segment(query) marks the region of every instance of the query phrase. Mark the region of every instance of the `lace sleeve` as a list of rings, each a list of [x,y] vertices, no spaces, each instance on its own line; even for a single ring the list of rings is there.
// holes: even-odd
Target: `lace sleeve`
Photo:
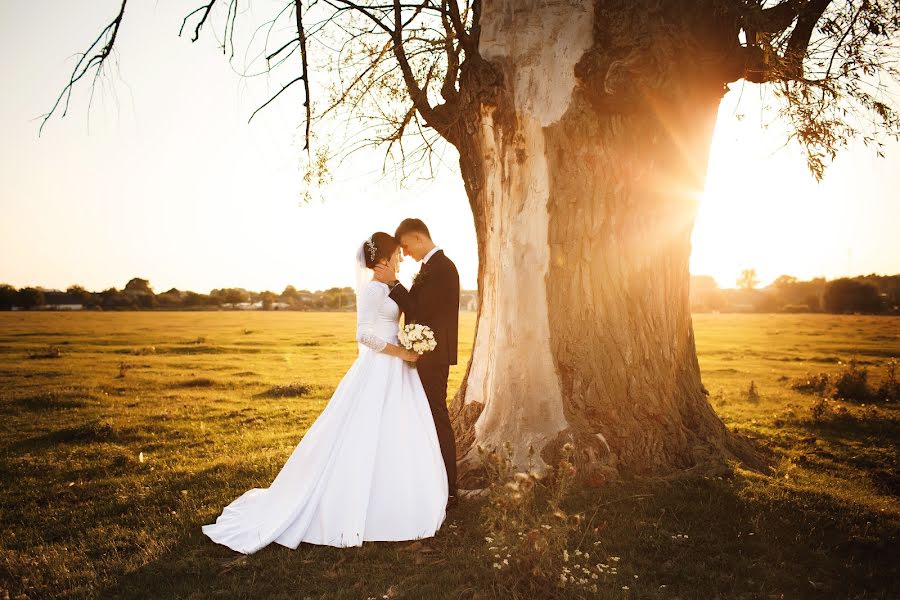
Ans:
[[[388,343],[375,334],[375,325],[378,313],[388,293],[387,286],[381,283],[372,281],[364,289],[358,300],[357,313],[357,332],[356,337],[358,342],[371,349],[381,353]]]

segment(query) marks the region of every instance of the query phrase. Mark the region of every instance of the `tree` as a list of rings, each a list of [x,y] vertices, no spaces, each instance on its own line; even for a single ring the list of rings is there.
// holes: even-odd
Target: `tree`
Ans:
[[[24,309],[31,309],[45,305],[45,296],[42,290],[32,287],[26,287],[18,290],[16,295],[15,304]]]
[[[798,283],[798,279],[796,277],[788,275],[781,275],[772,282],[771,286],[782,290],[787,289],[794,285]]]
[[[879,312],[882,308],[882,301],[877,288],[871,284],[847,278],[842,278],[832,281],[827,284],[824,296],[825,311],[836,313],[853,312],[861,312],[868,313]]]
[[[262,303],[263,310],[271,310],[273,303],[279,298],[274,292],[266,290],[260,293],[260,299]]]
[[[291,285],[287,285],[281,294],[280,299],[287,302],[292,303],[297,302],[300,298],[300,293]]]
[[[0,310],[11,310],[14,305],[16,305],[17,291],[15,287],[5,283],[0,285]]]
[[[402,169],[425,166],[443,142],[456,149],[478,239],[480,304],[473,355],[453,405],[464,477],[477,475],[478,445],[496,447],[510,441],[516,465],[524,466],[531,446],[539,462],[553,460],[563,443],[574,442],[579,473],[589,480],[631,473],[667,474],[679,469],[719,467],[729,457],[753,458],[748,446],[724,427],[707,401],[701,381],[689,307],[690,239],[719,103],[729,83],[744,80],[770,89],[814,176],[821,177],[826,163],[855,135],[874,145],[900,130],[897,115],[881,94],[897,73],[893,60],[900,18],[898,3],[873,0],[593,0],[497,0],[492,2],[444,0],[357,2],[334,0],[306,3],[296,0],[265,24],[274,50],[264,52],[266,69],[294,63],[298,72],[269,102],[302,82],[310,182],[315,182],[333,154],[324,143],[312,153],[310,129],[336,117],[359,118],[356,138],[335,145],[351,150],[362,144],[380,144]],[[48,117],[67,99],[74,84],[103,64],[115,43],[128,0],[123,0],[119,13],[85,53]],[[310,59],[330,58],[333,93],[314,113],[310,97]],[[197,39],[217,0],[211,0],[186,17]],[[221,2],[227,9],[223,53],[233,42],[236,1]],[[294,31],[278,40],[279,23],[288,18]]]
[[[742,271],[741,275],[736,282],[739,288],[745,290],[753,290],[759,282],[755,269],[746,269]]]
[[[124,291],[135,292],[153,295],[153,291],[149,284],[149,280],[138,278],[133,278],[125,285]]]
[[[77,302],[83,304],[87,304],[91,298],[91,293],[81,286],[76,284],[68,287],[66,293]]]
[[[250,298],[250,293],[246,290],[242,288],[223,288],[221,289],[214,289],[210,291],[210,298],[221,304],[230,304],[234,305],[239,303],[248,302]]]

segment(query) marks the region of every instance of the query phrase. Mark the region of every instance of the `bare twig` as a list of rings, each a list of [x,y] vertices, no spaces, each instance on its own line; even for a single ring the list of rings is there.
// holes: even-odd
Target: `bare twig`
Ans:
[[[92,67],[99,70],[112,51],[124,14],[128,0],[122,0],[119,12],[112,22],[106,26],[100,34],[82,55],[76,64],[69,81],[60,94],[50,111],[45,115],[39,128],[39,137],[44,126],[62,102],[63,97],[66,98],[62,116],[66,115],[71,97],[73,87]],[[95,54],[87,57],[108,33],[109,37],[105,45]],[[91,88],[96,84],[96,74]]]
[[[200,32],[216,0],[211,0],[207,4],[196,9],[187,15],[184,19],[178,35],[180,37],[189,18],[200,11],[204,11],[202,16],[195,27],[194,35],[191,42],[196,42],[199,38]]]

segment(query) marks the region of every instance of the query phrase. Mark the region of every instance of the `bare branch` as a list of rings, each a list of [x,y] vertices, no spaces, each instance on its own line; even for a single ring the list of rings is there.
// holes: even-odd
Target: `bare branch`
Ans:
[[[401,11],[399,0],[394,1],[394,17],[393,48],[395,57],[400,65],[403,77],[414,105],[425,120],[430,126],[440,132],[446,131],[446,127],[441,127],[438,116],[428,101],[426,92],[420,88],[410,67],[403,45]]]
[[[200,32],[216,0],[210,0],[209,3],[196,9],[187,15],[184,19],[178,35],[180,37],[189,18],[200,11],[204,11],[204,12],[200,20],[195,27],[194,35],[191,41],[196,42],[199,38]]]
[[[301,0],[296,0],[295,4],[296,22],[301,52],[302,72],[301,77],[304,83],[305,98],[304,105],[306,114],[305,141],[304,150],[309,151],[309,147],[311,120],[310,91],[309,84],[306,36],[302,19],[302,4]]]
[[[457,95],[456,84],[460,65],[459,56],[459,48],[454,46],[454,38],[465,34],[464,30],[461,34],[455,32],[453,27],[450,26],[450,21],[453,20],[452,14],[448,21],[448,13],[456,12],[456,20],[459,21],[458,9],[455,4],[455,0],[442,0],[442,7],[448,7],[452,5],[452,9],[442,13],[442,23],[445,29],[444,40],[444,47],[448,62],[443,84],[441,90],[442,97],[447,101],[455,99]],[[460,37],[460,43],[462,46],[466,42]],[[455,27],[461,27],[460,24]]]
[[[113,49],[124,14],[125,8],[128,0],[123,0],[118,14],[111,23],[107,25],[95,40],[82,55],[76,64],[69,81],[62,91],[51,109],[43,118],[39,131],[39,137],[44,126],[60,104],[63,98],[66,98],[62,116],[66,115],[74,84],[82,78],[93,66],[98,72]],[[105,45],[95,54],[88,59],[88,56],[104,37],[109,33],[109,37]],[[96,74],[92,86],[92,92],[97,79]]]
[[[248,124],[255,115],[272,102],[285,91],[294,84],[304,79],[302,76],[296,78],[284,86],[273,96],[262,105],[253,112],[248,120]],[[305,146],[304,149],[308,149]]]

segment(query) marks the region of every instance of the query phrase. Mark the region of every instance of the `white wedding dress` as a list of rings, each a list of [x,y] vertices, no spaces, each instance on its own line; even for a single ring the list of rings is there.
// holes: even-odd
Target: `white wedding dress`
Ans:
[[[300,441],[269,487],[251,489],[226,506],[214,524],[202,525],[202,531],[214,541],[248,555],[273,542],[294,549],[302,542],[340,547],[361,545],[365,541],[389,541],[410,540],[433,536],[444,521],[448,490],[447,477],[429,404],[416,369],[399,358],[381,352],[387,342],[397,344],[399,307],[388,295],[388,286],[372,280],[363,288],[358,301],[357,334],[361,352],[336,389],[328,404]]]

